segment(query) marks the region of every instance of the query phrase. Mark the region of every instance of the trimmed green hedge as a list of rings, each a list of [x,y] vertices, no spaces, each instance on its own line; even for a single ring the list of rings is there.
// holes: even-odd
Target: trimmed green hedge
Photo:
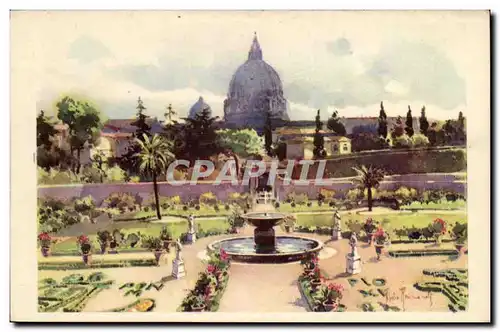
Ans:
[[[73,262],[69,263],[65,262],[55,263],[42,263],[44,262],[38,264],[38,270],[74,270],[85,269],[108,268],[135,267],[140,266],[157,266],[155,259],[135,259],[137,260],[132,260],[109,262],[103,262],[93,263],[89,266],[81,262]]]
[[[370,165],[382,168],[389,174],[434,173],[448,173],[461,172],[466,170],[466,150],[463,148],[455,148],[451,149],[430,149],[408,150],[379,151],[372,154],[367,154],[347,155],[327,160],[325,171],[326,177],[347,177],[356,176],[355,172],[352,168],[361,165]],[[318,164],[316,163],[309,168],[308,178],[316,178]]]
[[[422,274],[435,277],[437,281],[419,282],[415,283],[414,286],[418,290],[426,292],[440,292],[448,298],[450,302],[448,306],[450,310],[455,312],[467,310],[468,300],[468,296],[467,292],[468,286],[468,274],[466,269],[447,269],[445,270],[424,270]],[[440,278],[446,280],[438,280]]]
[[[396,258],[403,257],[412,257],[433,256],[454,256],[458,255],[458,251],[457,250],[445,249],[431,249],[427,250],[423,249],[424,250],[403,250],[389,251],[389,255]]]

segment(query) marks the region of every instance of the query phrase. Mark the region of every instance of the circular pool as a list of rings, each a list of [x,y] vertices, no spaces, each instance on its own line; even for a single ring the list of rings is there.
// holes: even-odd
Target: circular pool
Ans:
[[[295,236],[276,236],[274,246],[261,249],[255,242],[254,237],[238,237],[230,238],[214,242],[208,246],[208,251],[218,251],[222,249],[230,256],[232,260],[240,262],[259,263],[285,263],[300,260],[309,254],[319,252],[323,247],[323,243],[313,239]]]

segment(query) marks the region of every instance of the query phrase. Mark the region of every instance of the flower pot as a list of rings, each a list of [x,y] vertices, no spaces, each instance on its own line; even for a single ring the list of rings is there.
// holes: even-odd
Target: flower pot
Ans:
[[[192,312],[201,312],[205,310],[206,306],[204,304],[200,306],[192,306],[191,309]]]
[[[369,233],[367,234],[368,240],[368,244],[371,245],[372,245],[373,241],[373,238],[375,233]]]
[[[377,259],[380,260],[382,252],[384,248],[384,245],[382,245],[376,244],[375,247],[376,252],[377,256]]]
[[[50,253],[50,247],[42,246],[41,248],[41,252],[43,256],[44,257],[48,257]]]
[[[89,265],[91,264],[92,258],[92,254],[90,253],[86,253],[88,254],[82,254],[82,257],[84,264]]]
[[[159,262],[161,257],[163,253],[163,250],[156,250],[152,253],[154,253],[155,260],[157,265],[159,265]]]
[[[107,245],[105,244],[101,244],[100,248],[100,252],[101,254],[105,254],[107,247]]]
[[[291,227],[287,225],[285,225],[285,230],[287,233],[291,233],[290,232]]]
[[[464,246],[463,244],[455,244],[455,247],[459,254],[462,253]]]
[[[440,245],[442,242],[442,237],[440,233],[438,234],[434,234],[435,240],[436,245]]]
[[[338,307],[338,303],[335,301],[331,303],[328,303],[328,301],[326,301],[322,303],[325,310],[326,311],[332,311],[337,309]]]
[[[163,249],[167,250],[168,249],[171,242],[170,240],[163,240]]]
[[[319,280],[312,280],[310,284],[311,286],[312,291],[315,292],[321,285],[321,281]]]

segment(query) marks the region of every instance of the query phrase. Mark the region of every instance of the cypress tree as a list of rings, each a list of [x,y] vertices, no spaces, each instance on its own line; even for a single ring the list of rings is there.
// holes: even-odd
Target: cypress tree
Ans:
[[[406,116],[405,127],[406,134],[410,137],[412,137],[414,133],[413,124],[413,119],[410,106],[408,104],[408,111]]]
[[[383,138],[385,139],[387,138],[388,130],[387,120],[387,116],[384,109],[383,102],[381,102],[380,105],[380,112],[378,120],[378,135]]]
[[[421,115],[419,119],[420,129],[420,133],[426,136],[428,135],[429,124],[427,119],[426,117],[425,106],[423,106],[421,110]]]

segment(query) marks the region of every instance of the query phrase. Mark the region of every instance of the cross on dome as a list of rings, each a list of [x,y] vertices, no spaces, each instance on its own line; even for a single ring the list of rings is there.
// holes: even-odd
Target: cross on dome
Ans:
[[[262,54],[262,50],[258,41],[256,32],[254,32],[254,37],[250,50],[248,54],[248,60],[262,60],[263,58]]]

